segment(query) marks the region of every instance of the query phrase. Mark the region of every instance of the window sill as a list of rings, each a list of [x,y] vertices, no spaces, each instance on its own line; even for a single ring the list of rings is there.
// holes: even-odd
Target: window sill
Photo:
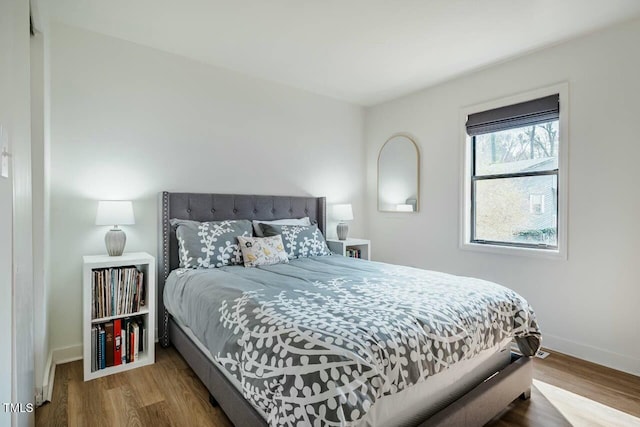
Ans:
[[[541,249],[509,246],[505,246],[494,244],[485,244],[465,242],[460,245],[460,249],[464,250],[489,253],[504,255],[510,255],[531,257],[538,258],[558,260],[566,260],[567,258],[566,252],[559,249]]]

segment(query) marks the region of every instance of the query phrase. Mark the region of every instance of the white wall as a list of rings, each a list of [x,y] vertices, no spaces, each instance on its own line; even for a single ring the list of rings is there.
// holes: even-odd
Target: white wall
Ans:
[[[40,402],[42,396],[45,372],[49,349],[48,340],[48,308],[49,286],[48,261],[49,239],[49,206],[50,202],[48,192],[49,167],[48,162],[49,153],[47,140],[48,128],[45,120],[48,108],[48,91],[47,82],[48,68],[47,63],[45,37],[44,33],[37,33],[31,40],[31,146],[32,168],[32,185],[33,201],[32,205],[33,231],[34,328],[35,371],[36,387],[36,393]]]
[[[11,107],[14,100],[12,89],[13,65],[18,52],[14,52],[14,38],[17,31],[16,23],[22,11],[16,7],[17,1],[7,2],[2,1],[0,5],[0,94],[9,94],[9,96],[0,96],[0,153],[4,147],[12,151],[11,141],[9,137],[13,120]],[[8,178],[0,177],[0,296],[0,325],[12,325],[12,264],[13,188],[13,181],[11,173]],[[12,363],[13,327],[5,328],[6,333],[0,335],[0,403],[12,401]],[[11,415],[3,410],[0,413],[0,427],[9,426],[11,422]]]
[[[156,253],[156,196],[160,190],[176,191],[327,196],[329,203],[352,202],[356,219],[351,225],[353,236],[364,235],[364,175],[363,112],[361,108],[342,102],[244,76],[127,42],[55,23],[52,28],[51,53],[51,258],[52,273],[50,345],[53,349],[81,345],[81,255],[105,253],[103,237],[108,228],[94,225],[96,200],[109,198],[134,200],[136,225],[124,228],[128,236],[127,250]]]
[[[49,253],[50,249],[50,185],[50,71],[48,2],[44,0],[30,0],[30,9],[35,35],[31,37],[30,45],[31,49],[30,63],[31,75],[31,149],[32,171],[33,266],[34,312],[34,365],[36,393],[36,403],[40,404],[44,401],[49,400],[52,390],[49,386],[50,373],[48,364],[51,360],[49,349],[49,319],[50,273]]]
[[[528,299],[536,311],[548,347],[640,375],[640,329],[637,321],[640,310],[640,277],[638,244],[640,237],[638,174],[640,147],[638,132],[640,81],[637,74],[640,67],[640,22],[635,21],[473,73],[426,90],[368,109],[365,118],[365,137],[367,144],[367,209],[369,216],[369,236],[373,242],[375,259],[493,280],[516,290]],[[567,262],[463,251],[458,248],[461,159],[460,111],[463,107],[564,81],[569,81],[570,101],[569,134],[570,139],[569,170],[569,253]],[[421,151],[421,188],[420,213],[409,215],[379,213],[376,209],[376,162],[378,150],[389,136],[397,131],[415,135]]]
[[[25,405],[34,401],[33,316],[33,292],[31,199],[30,103],[29,2],[18,0],[0,1],[0,121],[6,133],[9,150],[12,154],[11,179],[0,178],[0,258],[0,321],[7,333],[3,333],[0,345],[0,403],[14,402]],[[2,406],[0,410],[0,425],[14,425],[19,426],[33,424],[34,413],[8,414]],[[10,236],[6,235],[8,225]]]

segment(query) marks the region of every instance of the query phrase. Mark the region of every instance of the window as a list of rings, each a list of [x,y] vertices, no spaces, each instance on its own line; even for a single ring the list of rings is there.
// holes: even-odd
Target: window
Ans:
[[[469,214],[465,217],[468,222],[467,244],[558,251],[558,220],[560,195],[558,191],[561,146],[560,135],[560,94],[554,94],[544,97],[469,114],[466,123],[466,131],[469,138],[467,190]]]

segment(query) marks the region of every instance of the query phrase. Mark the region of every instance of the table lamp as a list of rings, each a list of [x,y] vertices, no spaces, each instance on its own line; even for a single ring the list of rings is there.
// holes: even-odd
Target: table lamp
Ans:
[[[120,229],[118,225],[131,225],[135,224],[134,214],[131,201],[99,201],[96,218],[96,225],[111,225],[114,227],[105,234],[105,243],[109,256],[120,256],[123,254],[126,242],[126,233]]]
[[[333,206],[334,217],[340,221],[337,226],[337,234],[339,240],[346,240],[348,235],[348,225],[343,221],[348,221],[353,220],[353,213],[351,204],[337,204]]]

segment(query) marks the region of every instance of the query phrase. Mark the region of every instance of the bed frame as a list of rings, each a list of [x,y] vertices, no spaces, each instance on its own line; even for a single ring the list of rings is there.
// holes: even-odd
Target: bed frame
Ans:
[[[308,216],[311,221],[316,221],[320,230],[326,235],[326,199],[322,197],[302,197],[220,194],[178,193],[162,192],[159,196],[159,212],[158,287],[158,312],[161,316],[158,326],[158,337],[163,348],[173,345],[209,390],[211,404],[219,405],[233,424],[240,427],[267,426],[263,418],[216,366],[208,358],[182,329],[178,327],[164,307],[163,298],[164,285],[169,273],[179,265],[177,241],[175,231],[168,221],[173,218],[201,221],[211,221],[229,219],[267,220]],[[482,426],[497,415],[517,398],[529,399],[532,382],[532,358],[513,355],[511,364],[423,422],[419,427],[444,426]]]

